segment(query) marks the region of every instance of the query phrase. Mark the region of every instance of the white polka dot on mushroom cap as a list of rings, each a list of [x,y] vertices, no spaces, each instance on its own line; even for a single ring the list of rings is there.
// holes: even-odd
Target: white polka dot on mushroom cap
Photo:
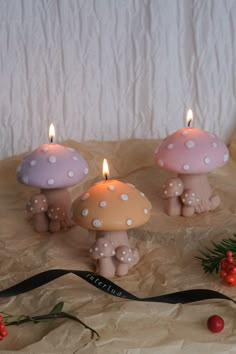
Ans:
[[[88,168],[86,168],[88,167],[84,168],[84,174],[88,174]]]
[[[146,195],[142,192],[140,192],[140,195],[143,197]]]
[[[126,222],[128,226],[132,225],[133,223],[132,219],[127,219],[127,221]]]
[[[209,164],[211,161],[210,156],[209,158],[208,156],[204,158],[204,162],[205,164]]]
[[[100,207],[105,207],[107,204],[107,202],[105,201],[101,201],[99,204]]]
[[[69,177],[72,177],[70,178],[74,177],[74,173],[71,169],[70,171],[67,172],[69,173],[67,173]]]
[[[26,184],[30,183],[29,182],[29,179],[27,175],[23,175],[22,177],[22,181]]]
[[[81,213],[82,215],[83,216],[87,216],[88,214],[88,209],[83,209]]]
[[[50,179],[49,178],[47,182],[48,184],[49,185],[53,185],[55,182],[55,180],[51,178]]]
[[[126,183],[133,188],[134,188],[136,187],[132,184],[130,183]]]
[[[186,163],[183,167],[184,170],[189,170],[190,168],[191,167],[187,164]]]
[[[57,159],[56,158],[55,156],[51,155],[49,158],[49,162],[51,163],[55,163]]]
[[[85,200],[89,198],[90,196],[90,194],[88,193],[86,193],[82,195],[80,199],[83,200]]]
[[[73,156],[72,159],[76,161],[78,160],[78,157],[77,156]]]
[[[170,145],[169,143],[167,147],[169,150],[173,149],[174,145],[171,143]]]
[[[127,201],[129,199],[127,194],[121,194],[121,199],[125,201]]]
[[[102,226],[102,222],[98,219],[94,219],[92,222],[93,226],[96,227],[101,227]]]
[[[213,142],[212,145],[215,149],[218,145],[216,142]]]
[[[185,142],[185,146],[190,149],[194,147],[195,147],[195,142],[191,140],[189,140]]]
[[[229,157],[229,155],[228,154],[224,154],[224,162],[228,161]]]
[[[31,168],[32,167],[36,165],[37,163],[37,161],[35,160],[31,160],[30,163]]]
[[[188,133],[185,129],[181,134],[184,136],[186,136]]]
[[[108,189],[111,191],[114,191],[116,189],[114,185],[110,185],[109,187],[108,185]]]
[[[17,170],[17,174],[18,173],[21,171],[22,167],[21,163],[17,168],[16,172]]]
[[[148,209],[146,208],[144,208],[144,213],[147,214],[148,214]]]
[[[49,148],[45,147],[44,148],[43,147],[41,151],[44,152],[48,152],[48,149]]]
[[[163,167],[164,165],[164,164],[163,160],[160,159],[156,162],[158,162],[159,166]]]

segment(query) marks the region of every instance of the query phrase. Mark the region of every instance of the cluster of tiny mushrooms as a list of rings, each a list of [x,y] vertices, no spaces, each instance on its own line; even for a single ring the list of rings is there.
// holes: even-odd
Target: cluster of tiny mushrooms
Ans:
[[[33,195],[27,203],[26,208],[33,220],[35,232],[56,232],[63,229],[67,229],[77,224],[96,234],[94,243],[88,251],[92,259],[96,260],[98,274],[110,278],[116,275],[121,276],[127,274],[129,269],[139,262],[139,254],[137,248],[132,248],[128,239],[127,230],[143,225],[149,220],[151,212],[151,204],[144,194],[131,184],[108,179],[108,170],[104,175],[106,179],[95,184],[72,202],[70,195],[67,188],[79,183],[85,179],[89,171],[87,162],[75,149],[56,144],[51,140],[51,144],[45,144],[25,156],[19,165],[16,173],[18,181],[29,186],[39,188],[39,192]],[[217,194],[213,194],[207,178],[206,173],[228,162],[229,155],[226,145],[214,134],[195,128],[186,127],[179,130],[162,141],[155,151],[154,158],[160,168],[176,173],[177,177],[169,177],[164,184],[162,190],[162,197],[168,200],[167,215],[176,216],[180,215],[188,217],[194,214],[212,210],[219,206],[221,200]],[[196,140],[196,129],[198,135]]]

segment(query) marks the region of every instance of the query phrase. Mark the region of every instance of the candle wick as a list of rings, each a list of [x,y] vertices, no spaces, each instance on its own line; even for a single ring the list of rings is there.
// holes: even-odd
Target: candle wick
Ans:
[[[108,180],[108,176],[109,175],[105,174],[105,180]]]
[[[191,123],[191,118],[188,122],[187,126],[190,127]]]
[[[53,136],[51,136],[50,141],[50,143],[53,143]]]

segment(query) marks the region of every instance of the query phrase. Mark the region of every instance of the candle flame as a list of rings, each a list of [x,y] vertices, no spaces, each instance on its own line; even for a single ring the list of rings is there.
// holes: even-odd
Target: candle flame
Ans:
[[[54,142],[53,141],[55,137],[55,129],[53,124],[51,122],[49,129],[49,138],[50,142]]]
[[[106,159],[104,159],[103,162],[103,175],[105,178],[107,180],[109,176],[109,169],[108,164]]]
[[[193,113],[191,109],[189,109],[187,113],[187,124],[189,127],[192,122],[193,120]]]

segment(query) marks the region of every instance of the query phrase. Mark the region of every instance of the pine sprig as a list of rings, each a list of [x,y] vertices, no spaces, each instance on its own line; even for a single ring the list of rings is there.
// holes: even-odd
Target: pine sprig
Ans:
[[[205,250],[199,250],[199,251],[202,256],[195,256],[195,258],[199,261],[200,261],[205,273],[212,273],[214,272],[219,273],[221,260],[226,257],[226,253],[229,249],[233,254],[234,259],[236,256],[236,234],[233,234],[234,238],[223,239],[220,243],[216,243],[212,240],[211,242],[214,247],[214,248],[205,247]]]

